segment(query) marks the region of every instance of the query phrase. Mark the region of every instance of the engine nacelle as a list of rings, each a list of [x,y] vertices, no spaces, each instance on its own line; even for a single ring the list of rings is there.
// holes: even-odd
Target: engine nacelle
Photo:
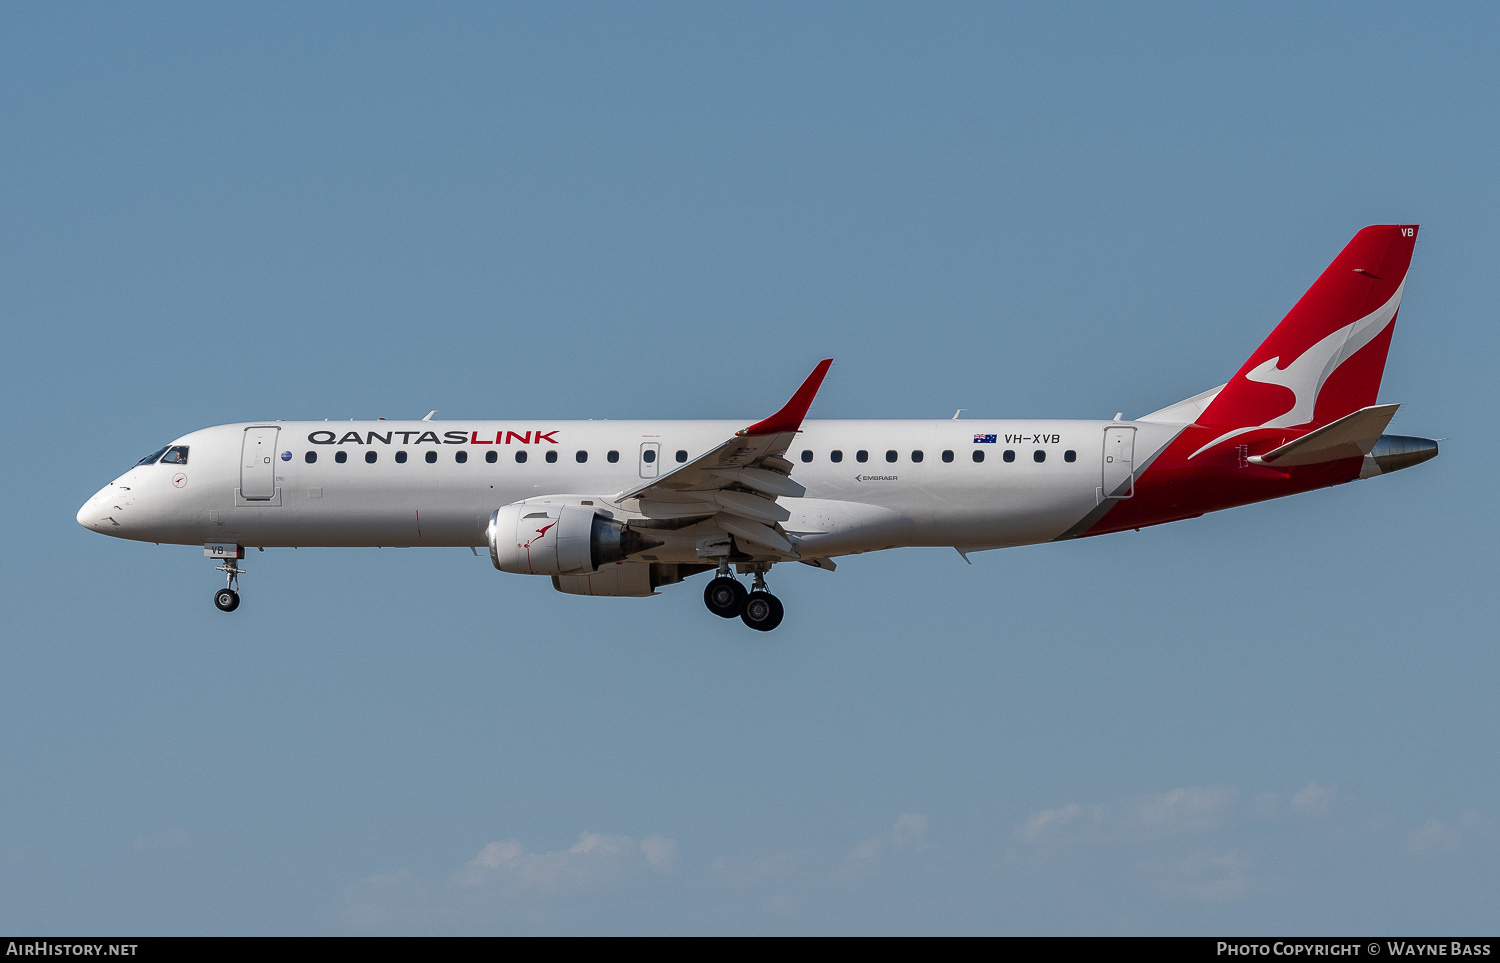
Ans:
[[[597,572],[585,575],[557,575],[552,578],[554,588],[563,593],[575,595],[622,597],[639,597],[656,595],[655,589],[660,586],[679,582],[692,575],[714,569],[715,565],[650,562],[626,562],[619,564],[606,564]]]
[[[656,584],[652,576],[653,563],[645,562],[607,564],[595,573],[584,575],[555,575],[552,579],[554,588],[563,593],[577,595],[623,597],[641,597],[654,595]]]
[[[492,513],[488,533],[491,558],[495,568],[512,573],[546,575],[580,575],[593,573],[603,566],[662,543],[592,509],[585,506],[530,503],[523,502],[505,506]]]

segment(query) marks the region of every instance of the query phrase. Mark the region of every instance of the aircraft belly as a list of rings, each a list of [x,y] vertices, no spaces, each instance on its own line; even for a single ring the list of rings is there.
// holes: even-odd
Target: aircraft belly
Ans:
[[[900,490],[893,488],[880,492],[878,501],[862,491],[868,501],[850,502],[818,499],[832,505],[854,505],[866,513],[884,513],[903,520],[901,525],[888,524],[851,538],[815,540],[821,555],[842,554],[844,540],[852,542],[849,551],[864,551],[897,546],[942,546],[983,545],[997,547],[1031,544],[1054,540],[1095,507],[1097,498],[1092,469],[1065,475],[1041,477],[1023,484],[972,486],[963,488],[917,487]]]
[[[483,546],[489,513],[502,502],[468,492],[443,491],[439,486],[425,486],[420,490],[336,487],[304,485],[293,490],[282,489],[280,503],[266,506],[234,505],[218,512],[218,524],[199,541],[222,539],[255,546],[315,546],[338,547],[375,546],[405,547],[426,546]]]

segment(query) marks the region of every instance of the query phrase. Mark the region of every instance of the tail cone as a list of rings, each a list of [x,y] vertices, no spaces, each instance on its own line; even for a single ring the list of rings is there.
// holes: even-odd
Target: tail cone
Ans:
[[[1410,436],[1381,435],[1366,459],[1366,470],[1360,474],[1364,477],[1375,474],[1389,473],[1421,463],[1438,455],[1439,447],[1436,440]],[[1375,471],[1369,471],[1370,462],[1374,463]]]

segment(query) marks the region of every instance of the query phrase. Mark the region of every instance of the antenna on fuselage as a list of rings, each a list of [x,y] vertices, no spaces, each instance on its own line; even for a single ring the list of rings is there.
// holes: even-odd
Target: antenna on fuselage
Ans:
[[[435,415],[438,410],[434,409],[421,419],[421,421],[426,422],[431,421]]]
[[[958,408],[955,412],[951,420],[958,420],[961,413],[966,409],[962,408]]]

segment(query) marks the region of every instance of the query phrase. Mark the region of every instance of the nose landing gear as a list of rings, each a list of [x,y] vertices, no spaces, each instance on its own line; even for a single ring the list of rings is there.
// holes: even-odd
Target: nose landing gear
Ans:
[[[244,548],[238,545],[205,544],[205,556],[220,559],[221,563],[215,570],[226,573],[227,583],[226,587],[217,591],[214,596],[214,604],[220,611],[231,612],[239,607],[238,578],[245,570],[239,567],[237,562],[244,557]]]
[[[236,559],[228,558],[216,570],[225,572],[227,577],[227,586],[215,593],[214,603],[221,611],[228,612],[234,611],[240,603],[240,597],[237,590],[238,586],[238,578],[245,570],[238,567]]]
[[[232,612],[238,607],[240,600],[238,592],[228,587],[216,591],[214,599],[214,603],[221,611]]]

